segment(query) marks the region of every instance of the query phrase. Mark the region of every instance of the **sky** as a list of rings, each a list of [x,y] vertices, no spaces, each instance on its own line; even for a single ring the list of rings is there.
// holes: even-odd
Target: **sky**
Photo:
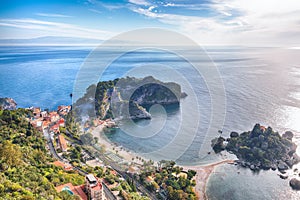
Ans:
[[[120,33],[136,29],[151,27],[164,28],[184,34],[198,43],[202,45],[235,45],[258,46],[284,46],[293,47],[300,46],[300,0],[179,0],[162,1],[142,0],[106,0],[102,1],[98,0],[41,0],[37,1],[31,0],[1,0],[0,15],[0,39],[25,39],[48,36],[63,37],[73,37],[106,40]]]

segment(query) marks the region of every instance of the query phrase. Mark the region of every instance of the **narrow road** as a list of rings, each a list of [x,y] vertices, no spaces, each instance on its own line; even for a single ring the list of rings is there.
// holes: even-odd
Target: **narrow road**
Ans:
[[[45,139],[46,137],[47,142],[50,152],[54,157],[60,161],[64,162],[64,160],[61,156],[60,157],[57,153],[54,147],[53,143],[51,139],[50,134],[48,129],[44,129],[43,134],[44,132]]]

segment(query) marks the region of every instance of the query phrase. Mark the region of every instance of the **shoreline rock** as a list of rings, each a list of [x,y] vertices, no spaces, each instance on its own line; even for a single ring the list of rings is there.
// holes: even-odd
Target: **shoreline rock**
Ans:
[[[296,190],[300,190],[300,180],[296,179],[297,178],[292,178],[289,183],[292,188],[292,189]]]
[[[4,110],[15,110],[17,106],[17,104],[14,99],[5,97],[6,98],[0,98],[0,108],[2,108]]]

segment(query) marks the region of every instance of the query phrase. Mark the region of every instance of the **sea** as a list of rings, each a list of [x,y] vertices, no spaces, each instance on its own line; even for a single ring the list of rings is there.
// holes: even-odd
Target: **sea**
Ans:
[[[266,126],[270,126],[281,134],[290,129],[294,134],[294,141],[300,146],[300,50],[296,48],[220,46],[214,46],[204,47],[199,50],[178,47],[174,49],[145,49],[141,48],[128,52],[124,52],[121,47],[105,48],[74,46],[0,46],[0,97],[11,97],[16,101],[19,107],[40,107],[44,109],[54,110],[60,105],[69,105],[85,93],[85,88],[90,85],[102,80],[112,80],[116,78],[128,76],[142,77],[151,76],[166,82],[177,82],[188,96],[182,99],[179,106],[171,106],[163,107],[158,104],[148,109],[152,116],[152,120],[126,121],[120,122],[119,127],[105,134],[108,140],[136,153],[153,160],[171,159],[182,165],[198,165],[211,163],[225,158],[235,158],[230,154],[216,155],[210,149],[210,140],[221,134],[226,137],[233,131],[241,132],[251,130],[256,123]],[[217,167],[210,177],[207,186],[207,194],[209,199],[231,199],[235,200],[250,199],[261,200],[286,199],[300,199],[300,193],[292,190],[289,186],[289,179],[285,180],[279,178],[276,171],[261,171],[257,173],[228,164]],[[110,57],[115,58],[110,62],[101,62],[101,60]],[[299,176],[290,169],[289,178]],[[93,78],[87,75],[93,73]],[[296,152],[300,155],[299,147]]]

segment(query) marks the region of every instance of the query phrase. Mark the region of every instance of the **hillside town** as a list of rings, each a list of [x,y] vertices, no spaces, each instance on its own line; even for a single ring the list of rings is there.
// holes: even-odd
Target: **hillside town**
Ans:
[[[66,171],[79,170],[71,164],[63,155],[63,154],[67,152],[73,144],[70,140],[68,140],[65,134],[66,132],[65,118],[70,111],[71,110],[71,106],[60,105],[62,106],[58,106],[57,111],[51,111],[51,112],[44,110],[43,112],[39,107],[34,107],[28,108],[33,111],[33,117],[29,119],[32,126],[39,130],[43,132],[45,137],[48,138],[47,148],[56,159],[58,160],[52,163],[56,166],[61,167]],[[117,199],[116,194],[114,194],[107,188],[105,193],[103,189],[105,183],[103,179],[96,178],[93,174],[87,174],[83,173],[85,176],[85,184],[77,186],[72,185],[72,183],[67,183],[56,187],[57,192],[66,191],[70,194],[78,196],[81,200],[95,199],[99,200],[112,199]],[[87,160],[92,160],[92,159],[87,152],[83,152],[83,158]],[[102,125],[105,121],[101,121]]]
[[[196,182],[194,177],[196,173],[195,171],[185,171],[177,166],[175,166],[175,162],[163,161],[156,163],[151,160],[147,160],[136,155],[132,155],[129,151],[117,145],[112,145],[102,140],[99,143],[98,139],[91,134],[97,131],[102,131],[104,127],[114,127],[115,123],[109,119],[103,120],[95,119],[90,122],[86,122],[83,126],[83,132],[81,136],[91,136],[85,138],[81,137],[79,139],[69,132],[66,122],[66,117],[71,110],[71,106],[60,105],[56,111],[42,110],[36,107],[27,108],[32,111],[33,116],[28,119],[33,127],[42,132],[47,141],[46,148],[52,156],[57,160],[52,163],[56,166],[60,167],[65,171],[76,171],[85,177],[85,184],[79,185],[74,185],[71,183],[66,183],[55,187],[57,192],[67,191],[71,196],[72,194],[83,200],[90,199],[100,200],[109,199],[132,199],[130,192],[138,193],[139,199],[168,199],[172,193],[175,199],[181,199],[180,195],[185,195],[187,199],[196,199],[196,193],[195,188]],[[101,170],[101,175],[93,174],[94,170],[85,170],[93,168]],[[86,138],[91,140],[88,144],[85,142]],[[180,190],[183,186],[187,192]],[[183,185],[177,184],[182,183]]]

